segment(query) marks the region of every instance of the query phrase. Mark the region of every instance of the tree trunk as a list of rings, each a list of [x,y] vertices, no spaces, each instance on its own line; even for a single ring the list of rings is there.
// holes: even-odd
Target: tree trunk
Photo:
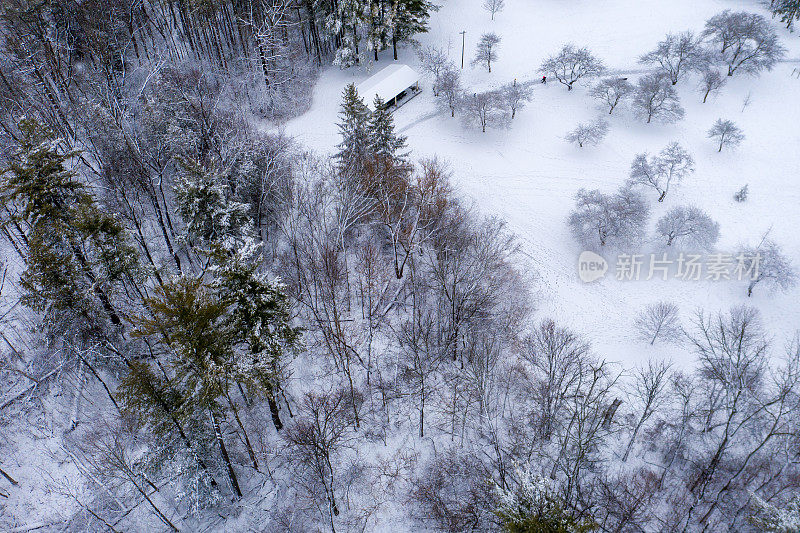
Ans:
[[[137,483],[135,481],[131,475],[130,481],[134,486],[143,496],[148,503],[154,510],[158,516],[171,530],[176,531],[180,531],[164,514],[156,505],[152,500],[144,489]]]
[[[233,412],[238,425],[242,432],[244,442],[254,468],[257,472],[259,469],[258,462],[246,430],[238,414],[238,410],[229,395],[226,392],[226,397]]]
[[[258,47],[261,64],[264,77],[265,84],[268,89],[270,88],[269,75],[269,71],[267,61],[266,54],[264,50],[263,45],[258,37],[255,37],[258,43]]]
[[[116,400],[105,382],[99,375],[97,371],[93,367],[86,359],[81,356],[81,360],[86,366],[103,387],[118,412],[121,412],[120,408]]]
[[[77,391],[74,399],[72,417],[70,423],[70,431],[74,430],[78,426],[79,422],[78,418],[80,407],[80,400],[83,393],[84,384],[85,369],[82,357],[79,361],[78,382],[77,387]]]
[[[283,427],[279,414],[278,406],[273,394],[270,394],[267,399],[273,423],[277,431],[281,431]]]
[[[226,466],[229,479],[232,488],[238,499],[241,498],[242,494],[235,471],[234,470],[224,442],[219,422],[212,408],[210,408],[209,413],[217,443],[220,450],[220,453]]]
[[[93,289],[93,291],[100,301],[101,305],[109,316],[112,323],[117,326],[121,325],[121,320],[104,290],[98,286],[95,274],[91,269],[87,259],[76,243],[70,239],[70,245],[86,277]]]
[[[419,423],[420,425],[420,430],[419,434],[420,438],[424,437],[424,409],[425,403],[424,386],[423,384],[421,392],[420,415]]]
[[[11,483],[12,485],[17,486],[18,482],[7,473],[1,468],[0,469],[0,475],[1,475]]]

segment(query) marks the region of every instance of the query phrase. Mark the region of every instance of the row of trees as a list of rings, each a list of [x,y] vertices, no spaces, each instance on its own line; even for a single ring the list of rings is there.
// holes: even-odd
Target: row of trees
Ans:
[[[445,52],[434,47],[427,47],[420,50],[419,55],[422,68],[432,79],[432,90],[439,106],[453,117],[458,113],[466,123],[479,126],[484,133],[487,127],[503,127],[516,117],[516,112],[524,107],[532,98],[532,83],[515,80],[496,89],[470,93],[469,89],[461,87],[460,71],[454,63],[450,60]],[[486,45],[483,49],[486,55],[479,53],[474,62],[483,64],[494,59],[494,47]]]
[[[765,18],[757,14],[746,12],[734,12],[726,10],[710,18],[706,23],[704,31],[698,36],[690,31],[677,34],[669,34],[657,44],[655,49],[640,57],[640,63],[657,67],[653,77],[665,78],[673,85],[692,72],[708,73],[716,62],[727,66],[727,75],[731,76],[738,72],[756,74],[763,70],[770,70],[786,51],[781,45],[778,37]],[[555,78],[569,90],[581,79],[602,75],[607,69],[586,47],[580,48],[568,43],[558,53],[546,59],[538,70]]]

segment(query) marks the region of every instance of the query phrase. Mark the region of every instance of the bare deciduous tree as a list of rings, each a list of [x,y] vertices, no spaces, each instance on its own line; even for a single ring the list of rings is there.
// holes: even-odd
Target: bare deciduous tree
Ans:
[[[492,520],[491,485],[483,481],[491,475],[477,455],[466,448],[453,447],[432,458],[413,481],[410,496],[416,508],[411,514],[421,523],[447,533],[456,533],[472,530],[477,531],[489,529]]]
[[[336,462],[339,454],[350,438],[349,427],[354,421],[349,405],[353,402],[348,398],[349,392],[342,389],[331,393],[309,393],[305,395],[297,421],[287,429],[283,436],[292,451],[291,459],[295,461],[299,470],[295,479],[304,485],[310,496],[324,498],[326,510],[324,514],[334,532],[334,518],[340,514],[339,506],[336,495],[338,483]]]
[[[640,118],[646,118],[647,123],[651,122],[654,118],[666,123],[674,122],[683,118],[684,111],[680,104],[678,96],[668,77],[659,72],[645,75],[639,79],[633,100],[634,111]]]
[[[765,69],[771,70],[775,63],[785,55],[786,50],[780,43],[777,35],[769,23],[763,16],[745,11],[735,12],[726,10],[708,19],[702,35],[710,39],[711,43],[718,47],[717,52],[722,61],[728,66],[728,76],[732,76],[738,70],[750,74],[756,74]]]
[[[438,103],[450,111],[452,117],[454,117],[459,101],[462,97],[462,93],[460,81],[460,74],[458,70],[454,68],[444,68],[437,76],[434,84],[436,88],[435,93]]]
[[[482,34],[477,46],[476,55],[472,62],[473,65],[485,65],[489,72],[491,72],[491,66],[492,62],[497,60],[497,48],[501,40],[501,39],[496,33],[490,32]]]
[[[649,206],[642,195],[628,188],[622,188],[617,193],[609,195],[596,190],[581,189],[576,195],[576,206],[569,218],[569,224],[575,237],[586,246],[594,247],[610,245],[621,246],[638,244],[644,236],[644,227],[649,215]]]
[[[423,310],[421,306],[415,306],[411,319],[403,323],[397,333],[401,353],[402,377],[411,384],[411,394],[418,398],[419,422],[419,436],[424,438],[426,404],[430,402],[430,397],[436,389],[437,385],[436,371],[445,358],[441,345],[437,342],[436,335],[437,323],[434,310],[429,309]]]
[[[504,106],[510,111],[511,119],[514,119],[517,110],[525,106],[532,98],[532,84],[529,82],[519,82],[515,79],[513,83],[504,85],[501,89],[501,95]]]
[[[646,340],[652,345],[659,339],[669,342],[674,342],[680,339],[683,333],[682,327],[681,327],[678,307],[674,303],[662,301],[647,306],[637,317],[635,321],[635,325],[637,332],[642,340]]]
[[[708,96],[712,93],[717,93],[726,82],[726,79],[722,77],[719,71],[715,69],[707,69],[703,71],[701,80],[699,84],[699,88],[703,94],[703,103],[706,103]]]
[[[765,237],[757,247],[745,247],[739,250],[737,257],[737,277],[741,274],[742,279],[748,280],[747,296],[751,296],[756,285],[761,284],[773,289],[787,290],[796,284],[797,276],[790,260],[783,252],[780,246],[772,240]]]
[[[696,37],[690,30],[676,35],[669,33],[664,40],[659,42],[656,49],[642,56],[639,61],[644,64],[657,64],[659,68],[670,80],[673,85],[692,70],[702,70],[708,65],[710,58],[708,53],[702,46],[701,39]]]
[[[670,364],[663,362],[656,362],[649,360],[647,366],[638,368],[634,372],[630,395],[633,401],[641,404],[641,413],[638,417],[622,459],[624,463],[630,454],[640,430],[647,421],[662,405],[664,389],[668,382]]]
[[[428,46],[418,50],[418,55],[420,62],[421,71],[428,73],[434,82],[433,87],[433,92],[434,96],[438,95],[438,85],[437,81],[442,73],[453,65],[445,51],[433,46]]]
[[[565,139],[571,143],[577,143],[580,148],[586,144],[597,145],[602,141],[608,132],[609,127],[607,121],[599,117],[597,120],[585,123],[579,123],[574,130],[568,133]]]
[[[691,155],[676,142],[672,142],[656,156],[648,158],[646,153],[638,154],[632,162],[630,176],[628,182],[629,186],[641,185],[654,188],[659,195],[658,201],[662,202],[669,191],[670,187],[673,183],[677,184],[694,171],[694,161]]]
[[[589,354],[589,345],[569,329],[558,326],[553,320],[544,320],[533,332],[520,339],[517,352],[532,368],[534,401],[539,405],[535,412],[537,417],[536,428],[538,434],[546,440],[551,437],[559,420],[563,419],[571,388],[575,384],[579,363],[586,360]]]
[[[506,124],[505,113],[503,113],[501,93],[495,90],[491,90],[471,95],[464,95],[459,103],[459,107],[465,122],[479,125],[484,133],[487,127],[498,127]]]
[[[706,134],[708,138],[714,139],[719,143],[718,152],[721,152],[723,147],[728,147],[733,148],[739,145],[745,137],[741,130],[737,127],[733,121],[725,119],[718,119]]]
[[[540,70],[542,72],[551,74],[571,91],[575,83],[582,78],[602,75],[605,70],[603,63],[593,55],[586,47],[578,48],[574,45],[570,43],[563,46],[561,50],[558,54],[551,56],[541,65]]]
[[[706,213],[699,208],[692,206],[685,207],[679,206],[671,209],[658,220],[656,228],[658,235],[665,239],[667,246],[676,246],[697,251],[702,250],[711,250],[719,237],[719,224],[711,219]]]
[[[624,78],[607,78],[602,80],[592,88],[591,94],[593,97],[605,103],[609,108],[609,114],[612,114],[614,109],[620,104],[622,100],[626,98],[632,94],[634,90],[634,86]]]
[[[505,8],[504,0],[484,0],[482,7],[491,14],[491,19],[494,20],[495,14],[500,12]]]

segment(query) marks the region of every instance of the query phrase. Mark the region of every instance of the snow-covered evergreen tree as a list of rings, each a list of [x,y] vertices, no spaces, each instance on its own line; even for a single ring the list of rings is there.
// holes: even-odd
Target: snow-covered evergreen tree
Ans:
[[[122,322],[112,300],[115,285],[136,268],[137,258],[122,224],[97,204],[93,194],[79,181],[75,172],[68,167],[68,162],[77,156],[77,152],[61,153],[58,141],[49,129],[30,119],[23,119],[18,124],[21,134],[16,151],[11,154],[9,165],[0,182],[0,200],[6,207],[17,206],[12,219],[27,230],[24,235],[28,250],[26,269],[21,276],[21,284],[25,293],[23,301],[35,310],[42,312],[70,310],[90,320],[94,308],[101,308],[115,326]]]
[[[337,36],[339,45],[335,54],[334,64],[342,68],[347,68],[361,62],[360,54],[362,51],[359,47],[364,29],[363,24],[369,8],[360,0],[342,0],[334,4],[336,11],[328,25],[329,32]]]
[[[271,281],[265,272],[260,272],[258,266],[262,259],[259,246],[250,246],[241,249],[216,270],[216,278],[212,285],[223,301],[229,304],[228,324],[238,335],[234,343],[238,348],[231,369],[231,375],[234,380],[246,386],[251,395],[267,398],[274,425],[278,431],[283,427],[278,410],[276,397],[281,383],[285,378],[286,366],[293,355],[299,350],[301,329],[291,326],[290,308],[288,300],[280,283]]]
[[[779,16],[781,21],[785,23],[788,29],[793,30],[794,22],[796,20],[800,20],[800,0],[771,0],[770,7],[774,16]]]
[[[197,163],[192,161],[183,163],[184,172],[178,177],[175,187],[176,200],[179,212],[185,224],[185,239],[191,246],[199,246],[207,253],[214,249],[220,249],[229,252],[242,245],[244,241],[252,237],[253,231],[248,206],[230,197],[223,177],[215,172],[208,172]]]
[[[754,495],[753,504],[755,511],[750,520],[755,525],[765,531],[775,533],[795,533],[800,530],[800,496],[796,496],[783,508],[774,505]]]
[[[393,57],[397,61],[397,43],[409,40],[415,35],[419,33],[426,33],[428,30],[428,21],[430,16],[430,12],[438,10],[438,6],[427,0],[393,0],[391,4],[392,18],[391,16],[393,30],[392,35]]]
[[[369,126],[370,112],[359,95],[355,86],[352,82],[345,89],[343,93],[343,99],[339,113],[340,121],[338,125],[341,141],[338,145],[338,151],[335,157],[341,170],[355,170],[361,166],[367,157],[370,144],[369,137]]]
[[[564,508],[555,492],[552,481],[542,476],[532,473],[530,469],[523,469],[517,466],[515,474],[517,484],[512,488],[495,487],[499,502],[496,513],[500,520],[503,530],[508,533],[577,533],[596,529],[590,520],[575,520]]]
[[[375,111],[371,114],[368,125],[369,145],[369,152],[372,157],[398,162],[404,159],[405,154],[399,153],[406,145],[406,138],[396,133],[392,114],[385,108],[385,104],[381,98],[376,95],[374,102]]]

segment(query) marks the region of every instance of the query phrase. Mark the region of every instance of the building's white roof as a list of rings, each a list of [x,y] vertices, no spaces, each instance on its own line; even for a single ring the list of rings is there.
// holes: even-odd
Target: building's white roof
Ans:
[[[376,95],[380,96],[385,101],[390,100],[409,87],[415,84],[419,81],[419,76],[412,68],[404,64],[394,63],[384,68],[358,85],[357,89],[359,96],[363,98],[365,104],[373,111],[373,102]]]

